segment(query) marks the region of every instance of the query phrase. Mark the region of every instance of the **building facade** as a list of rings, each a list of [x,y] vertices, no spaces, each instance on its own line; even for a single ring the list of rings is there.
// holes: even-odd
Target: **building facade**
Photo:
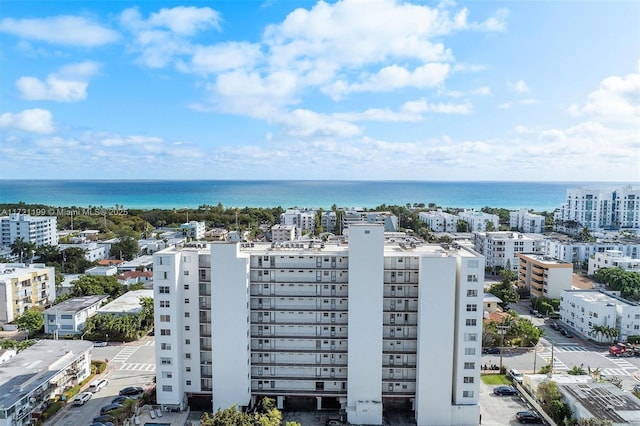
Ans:
[[[44,332],[47,334],[56,334],[60,336],[78,334],[82,333],[86,320],[97,313],[98,309],[107,301],[109,295],[94,295],[90,296],[85,296],[69,299],[43,311],[44,321]]]
[[[287,209],[280,217],[280,225],[293,225],[297,227],[299,231],[298,234],[301,235],[303,231],[313,231],[315,227],[315,220],[316,212],[312,210]]]
[[[526,234],[508,231],[500,231],[498,232],[480,232],[474,233],[474,246],[475,250],[484,255],[487,268],[507,268],[508,264],[512,270],[516,271],[519,267],[518,253],[539,253],[542,247],[543,237],[535,234]]]
[[[573,276],[573,264],[556,260],[547,256],[535,254],[526,254],[518,253],[519,262],[518,275],[518,284],[522,287],[529,289],[531,297],[554,299],[560,298],[562,291],[571,289]]]
[[[560,311],[561,321],[572,328],[576,332],[586,338],[590,338],[602,343],[610,342],[611,338],[601,333],[595,333],[593,327],[597,326],[615,328],[618,332],[617,340],[626,341],[629,335],[640,335],[640,304],[629,301],[620,297],[613,292],[606,292],[598,290],[567,290],[562,292],[561,296]]]
[[[198,222],[200,221],[189,221],[189,222],[181,224],[180,227],[182,234],[186,237],[190,238],[194,240],[200,240],[204,239],[206,230],[205,223],[204,221]]]
[[[420,212],[419,215],[419,219],[423,222],[434,232],[447,232],[452,233],[457,232],[457,224],[459,219],[457,215],[444,212],[440,209],[436,211]]]
[[[469,232],[499,231],[499,217],[496,215],[473,210],[466,210],[458,214],[459,219],[467,223],[469,228]]]
[[[542,252],[547,255],[562,261],[574,263],[582,263],[588,260],[591,256],[613,250],[619,251],[625,256],[633,258],[640,258],[640,243],[634,242],[612,241],[582,242],[575,242],[552,239],[544,239],[542,246]]]
[[[407,245],[385,241],[383,225],[351,224],[348,244],[309,245],[288,249],[281,246],[219,243],[170,248],[155,254],[154,273],[157,379],[157,401],[164,405],[184,405],[189,398],[205,398],[212,402],[213,411],[233,405],[247,406],[263,395],[273,397],[281,409],[289,398],[315,397],[319,408],[335,403],[347,412],[348,421],[355,424],[382,424],[382,413],[386,402],[404,400],[413,407],[418,425],[478,425],[484,259],[474,251],[463,248],[448,250],[432,245]]]
[[[526,233],[542,233],[545,226],[545,218],[541,215],[531,213],[526,209],[521,209],[517,211],[510,212],[510,229]]]
[[[34,425],[51,399],[61,395],[69,387],[77,385],[91,374],[91,353],[93,346],[92,342],[86,341],[58,340],[42,340],[32,346],[22,351],[2,364],[2,374],[0,378],[0,426],[13,426]]]
[[[602,268],[608,268],[615,267],[620,268],[626,271],[631,271],[640,272],[640,259],[636,258],[636,259],[626,256],[620,250],[608,250],[602,253],[600,252],[595,254],[588,259],[588,274],[593,275],[598,270]]]
[[[293,241],[297,239],[297,227],[293,225],[281,225],[275,224],[271,229],[271,242],[284,242]]]
[[[6,246],[10,245],[18,238],[22,238],[23,241],[35,243],[36,246],[47,245],[58,245],[57,232],[57,218],[54,216],[33,216],[26,214],[13,213],[8,216],[0,217],[0,246]]]
[[[49,306],[56,299],[55,272],[54,267],[48,267],[43,264],[17,264],[0,264],[0,324],[11,322],[29,308],[34,306],[43,307]]]

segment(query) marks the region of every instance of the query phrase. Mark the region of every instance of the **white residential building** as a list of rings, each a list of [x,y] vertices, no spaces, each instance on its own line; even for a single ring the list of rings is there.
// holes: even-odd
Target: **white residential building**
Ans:
[[[85,272],[86,275],[99,276],[115,276],[118,272],[118,268],[115,266],[97,266],[87,269]]]
[[[545,255],[533,254],[526,254],[518,253],[519,262],[518,277],[518,284],[522,287],[529,289],[531,297],[554,299],[560,298],[562,291],[571,289],[573,277],[573,264],[557,260]]]
[[[302,231],[313,231],[315,227],[315,220],[316,212],[312,210],[287,209],[280,217],[280,225],[293,225],[297,227],[299,231],[298,233],[302,235]]]
[[[44,321],[45,319],[44,330],[45,334],[54,334],[57,330],[58,336],[77,334],[81,333],[87,319],[96,314],[101,305],[108,299],[108,295],[94,295],[90,296],[85,296],[68,299],[43,311]]]
[[[250,245],[225,243],[197,244],[169,248],[154,255],[154,289],[156,336],[157,402],[166,406],[182,406],[190,398],[212,398],[212,409],[249,405],[265,394],[275,399],[279,408],[298,397],[316,397],[318,409],[332,401],[345,409],[350,424],[382,424],[383,402],[402,399],[412,404],[418,425],[477,425],[480,412],[478,407],[481,347],[484,259],[472,250],[464,248],[446,250],[436,245],[402,245],[385,241],[383,225],[350,224],[349,244],[297,245],[293,248],[257,243]]]
[[[17,238],[21,238],[26,242],[34,242],[36,246],[47,245],[58,245],[57,232],[57,218],[54,216],[33,216],[26,214],[13,213],[8,216],[0,217],[0,246],[7,246],[12,244]]]
[[[493,228],[493,231],[499,231],[499,218],[497,215],[485,213],[480,211],[470,210],[466,210],[458,214],[459,219],[467,223],[469,227],[469,232],[485,232],[489,226],[490,223]]]
[[[609,342],[611,338],[593,332],[593,326],[602,326],[615,328],[619,334],[618,340],[626,341],[628,336],[635,335],[640,335],[640,304],[628,301],[619,297],[612,292],[607,292],[596,290],[567,290],[562,292],[561,296],[560,311],[561,321],[586,338],[590,338],[602,343]]]
[[[566,200],[554,214],[555,224],[562,227],[568,222],[573,222],[591,229],[617,229],[640,230],[640,188],[635,188],[630,185],[616,190],[577,188],[568,189]]]
[[[500,231],[498,232],[479,232],[474,234],[474,246],[475,250],[484,255],[486,260],[486,266],[489,268],[506,268],[508,261],[515,272],[519,267],[518,253],[540,253],[544,239],[541,235],[531,234],[526,234],[509,231]]]
[[[58,248],[62,251],[69,248],[77,248],[83,250],[85,259],[91,262],[109,258],[109,246],[101,244],[94,242],[87,242],[89,243],[67,244],[59,244]]]
[[[206,229],[204,221],[200,222],[196,221],[191,221],[181,224],[180,226],[183,236],[190,238],[194,240],[202,240],[205,236]]]
[[[271,242],[278,242],[293,241],[297,239],[297,227],[294,225],[281,225],[275,224],[271,229]]]
[[[607,251],[614,250],[620,251],[623,255],[633,258],[640,258],[640,243],[635,242],[611,241],[585,242],[577,242],[565,241],[554,239],[545,239],[543,243],[542,250],[544,254],[566,262],[579,263],[585,262],[592,256],[598,253],[603,253]]]
[[[63,394],[68,388],[79,384],[91,374],[91,355],[93,347],[92,342],[79,340],[41,340],[32,346],[20,352],[2,364],[2,374],[0,378],[0,426],[24,426],[36,423],[51,400]]]
[[[636,259],[626,256],[619,250],[608,250],[603,253],[597,253],[588,259],[588,274],[593,275],[598,270],[602,268],[608,268],[615,267],[620,268],[626,271],[633,271],[640,272],[640,259]]]
[[[56,298],[55,273],[54,267],[48,267],[43,264],[0,264],[0,324],[11,322],[29,308],[37,306],[45,307],[51,304]]]
[[[440,208],[436,211],[420,212],[419,215],[419,219],[423,222],[434,232],[448,232],[452,233],[457,232],[457,223],[460,218],[456,215],[444,212]]]
[[[336,212],[332,211],[323,211],[321,215],[321,225],[324,232],[334,233],[336,227],[337,221],[337,216]]]
[[[385,232],[398,232],[398,217],[387,211],[375,212],[366,211],[359,209],[352,209],[342,211],[342,229],[344,234],[351,224],[369,223],[370,224],[382,224]]]
[[[528,209],[522,209],[510,212],[510,229],[526,233],[542,233],[545,226],[545,218],[541,215],[530,213]]]

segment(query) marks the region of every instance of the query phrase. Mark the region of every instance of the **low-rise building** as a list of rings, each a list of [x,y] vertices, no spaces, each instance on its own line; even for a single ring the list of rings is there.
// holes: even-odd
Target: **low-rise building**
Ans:
[[[148,271],[152,270],[153,266],[153,255],[144,255],[133,259],[129,261],[126,261],[117,265],[117,269],[118,273],[122,273],[128,271]]]
[[[316,212],[312,210],[287,209],[285,212],[280,215],[280,225],[293,225],[297,227],[300,235],[303,231],[313,231],[315,227],[315,220]]]
[[[139,300],[143,297],[153,298],[154,290],[136,290],[127,292],[111,302],[99,308],[97,313],[98,315],[107,314],[111,314],[119,316],[134,314],[138,314],[142,311],[142,306]]]
[[[79,340],[42,340],[34,345],[22,351],[2,364],[0,379],[0,426],[21,426],[35,423],[51,398],[61,395],[67,388],[78,384],[91,374],[91,355],[93,346],[91,342]]]
[[[616,267],[628,271],[640,272],[640,259],[634,259],[624,255],[620,250],[608,250],[603,253],[597,253],[588,259],[588,274],[593,275],[598,270],[602,268],[607,268]]]
[[[474,249],[485,255],[486,261],[486,266],[491,269],[500,268],[506,268],[508,263],[513,271],[519,269],[519,260],[517,255],[520,253],[539,253],[544,240],[541,235],[533,234],[526,234],[509,231],[501,231],[497,232],[478,232],[474,234]]]
[[[612,250],[620,251],[624,255],[636,259],[640,258],[640,242],[628,241],[607,240],[607,241],[602,240],[595,242],[577,242],[555,239],[545,239],[542,245],[542,252],[552,257],[566,262],[577,263],[583,263],[596,254]]]
[[[634,395],[619,388],[613,384],[608,382],[600,383],[596,381],[582,384],[558,384],[558,389],[564,401],[570,409],[573,417],[580,423],[581,420],[596,419],[604,424],[615,426],[640,425],[640,400]]]
[[[49,306],[56,299],[55,272],[54,267],[48,267],[44,264],[0,264],[0,324],[11,322],[29,308],[36,306],[41,307]]]
[[[109,295],[93,295],[91,296],[85,296],[68,299],[43,311],[44,321],[44,332],[47,334],[56,334],[60,336],[67,335],[80,334],[84,327],[86,320],[97,313],[98,309],[107,301]]]
[[[457,224],[459,219],[458,215],[450,214],[439,209],[435,211],[421,212],[419,214],[419,219],[423,222],[434,232],[449,232],[453,233],[457,232]]]
[[[469,231],[474,232],[497,231],[499,230],[499,217],[496,215],[474,210],[466,210],[458,214],[459,219],[467,223],[469,227]]]
[[[107,258],[109,254],[107,246],[94,242],[84,242],[86,243],[70,244],[59,244],[58,246],[60,250],[64,250],[70,248],[77,248],[83,250],[85,259],[91,262],[102,260]]]
[[[531,297],[544,297],[550,299],[556,299],[560,297],[562,291],[571,289],[573,277],[573,264],[557,260],[545,255],[517,253],[519,260],[518,277],[518,284],[522,287],[529,289]]]
[[[115,266],[96,266],[86,270],[85,273],[86,275],[99,276],[115,276],[118,272],[118,268]]]
[[[200,222],[196,221],[189,221],[191,222],[184,223],[179,226],[184,236],[190,238],[194,240],[201,240],[204,238],[206,229],[204,221]]]
[[[520,209],[516,211],[510,212],[510,229],[526,233],[542,233],[545,226],[545,220],[544,216],[532,213],[527,209]]]
[[[618,338],[622,341],[626,341],[629,335],[640,335],[640,304],[621,298],[614,292],[606,292],[599,290],[566,290],[561,293],[560,314],[560,320],[583,337],[592,339],[598,342],[605,343],[610,341],[610,337],[594,331],[594,327],[606,327],[615,328],[618,332]]]
[[[297,227],[294,225],[281,225],[275,224],[271,229],[271,241],[278,242],[293,241],[297,239]]]
[[[377,224],[383,225],[385,232],[398,232],[398,218],[389,211],[381,211],[375,212],[369,211],[365,211],[361,209],[354,208],[350,210],[346,210],[342,212],[342,227],[343,233],[347,233],[349,225],[358,223]]]
[[[140,284],[147,285],[152,283],[153,273],[152,271],[126,271],[122,273],[117,275],[117,278],[120,283],[124,285]]]

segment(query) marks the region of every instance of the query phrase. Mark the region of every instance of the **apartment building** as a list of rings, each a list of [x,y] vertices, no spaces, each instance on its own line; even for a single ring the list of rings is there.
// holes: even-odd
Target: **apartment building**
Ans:
[[[321,215],[321,225],[324,232],[334,233],[336,227],[337,221],[337,216],[336,212],[332,211],[323,211]]]
[[[55,276],[54,267],[48,267],[43,264],[25,264],[15,263],[13,264],[0,264],[0,324],[11,322],[29,308],[34,306],[45,307],[51,304],[56,299]]]
[[[598,270],[602,268],[610,268],[615,267],[620,268],[626,271],[633,271],[640,272],[640,259],[635,259],[624,255],[622,251],[616,250],[608,250],[602,253],[597,253],[588,259],[588,274],[593,275]]]
[[[625,256],[633,258],[640,258],[640,243],[635,242],[613,241],[581,242],[576,242],[554,239],[545,239],[542,244],[542,252],[547,255],[566,262],[578,263],[582,263],[588,260],[591,256],[608,251],[615,250],[620,252]]]
[[[36,246],[47,245],[58,245],[57,232],[57,218],[54,216],[32,216],[28,214],[11,213],[9,216],[0,217],[0,246],[7,246],[12,244],[17,238],[21,238],[26,242],[34,242]]]
[[[510,229],[526,233],[542,233],[545,226],[545,218],[541,215],[530,213],[528,209],[521,209],[516,211],[510,212]]]
[[[58,247],[61,251],[65,250],[69,248],[76,248],[84,251],[84,258],[91,262],[109,258],[108,246],[94,242],[83,242],[85,243],[63,244],[59,244]]]
[[[582,226],[592,229],[617,229],[640,230],[640,188],[635,188],[630,185],[616,190],[580,188],[567,189],[566,200],[554,214],[555,223],[559,226],[563,226],[567,222],[575,222]]]
[[[623,299],[613,292],[606,292],[599,290],[564,290],[561,295],[560,311],[561,321],[572,328],[575,332],[580,334],[584,337],[593,339],[601,343],[610,342],[610,337],[593,332],[593,326],[611,327],[618,330],[618,340],[625,342],[630,335],[640,335],[640,304]]]
[[[342,211],[342,226],[343,232],[348,229],[351,224],[372,223],[383,225],[385,232],[394,232],[398,231],[398,217],[387,211],[375,212],[366,211],[358,209],[352,209]]]
[[[531,297],[543,297],[551,299],[555,299],[560,298],[562,291],[572,289],[573,268],[573,264],[557,260],[545,255],[533,254],[526,254],[518,253],[519,262],[518,275],[518,284],[522,287],[529,289]]]
[[[198,222],[200,221],[189,221],[189,222],[181,224],[180,227],[182,234],[186,237],[190,238],[194,240],[200,240],[204,239],[206,230],[205,223],[204,221]]]
[[[484,232],[489,230],[498,231],[499,229],[499,217],[496,215],[473,210],[466,210],[458,214],[459,219],[467,223],[469,227],[469,232]]]
[[[0,375],[0,426],[20,426],[36,424],[41,415],[52,399],[63,394],[65,390],[80,383],[91,374],[91,353],[93,346],[92,342],[77,340],[42,340],[34,345],[20,352],[2,364],[2,375]]]
[[[423,222],[434,232],[447,232],[452,233],[457,232],[457,224],[459,219],[457,215],[444,212],[440,209],[435,211],[421,212],[419,214],[419,219]]]
[[[82,333],[86,320],[97,313],[98,309],[107,301],[109,295],[93,295],[78,297],[66,300],[43,311],[44,321],[45,319],[44,330],[45,334],[56,334],[60,336],[78,334]]]
[[[516,271],[519,267],[518,253],[539,253],[544,240],[542,236],[534,234],[526,234],[508,231],[500,231],[498,232],[480,232],[474,233],[474,246],[475,250],[484,255],[487,267],[492,269],[499,268],[506,268],[508,262],[512,270]]]
[[[284,242],[293,241],[297,239],[297,227],[294,225],[281,225],[275,224],[271,229],[271,242]]]
[[[315,227],[315,220],[316,212],[312,210],[287,209],[280,217],[280,225],[293,225],[297,227],[299,231],[298,234],[302,235],[302,231],[313,231]]]
[[[290,399],[316,397],[317,407],[341,406],[352,424],[382,424],[382,412],[387,402],[404,400],[414,409],[417,425],[478,425],[484,258],[468,248],[446,249],[439,246],[386,241],[382,224],[351,224],[348,243],[289,245],[212,243],[168,248],[155,254],[154,268],[157,380],[157,402],[167,406],[181,406],[188,402],[208,400],[212,409],[250,405],[263,395],[273,397],[282,409]]]

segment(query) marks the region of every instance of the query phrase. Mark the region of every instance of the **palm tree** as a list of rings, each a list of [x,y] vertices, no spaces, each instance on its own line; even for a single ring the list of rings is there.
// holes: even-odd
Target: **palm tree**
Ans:
[[[593,325],[591,329],[592,334],[594,334],[596,335],[596,339],[599,340],[598,336],[603,337],[601,336],[605,335],[605,326],[597,325]]]
[[[14,240],[14,242],[10,244],[11,254],[19,257],[19,262],[22,263],[24,254],[25,252],[27,241],[26,243],[22,237],[19,237]]]

